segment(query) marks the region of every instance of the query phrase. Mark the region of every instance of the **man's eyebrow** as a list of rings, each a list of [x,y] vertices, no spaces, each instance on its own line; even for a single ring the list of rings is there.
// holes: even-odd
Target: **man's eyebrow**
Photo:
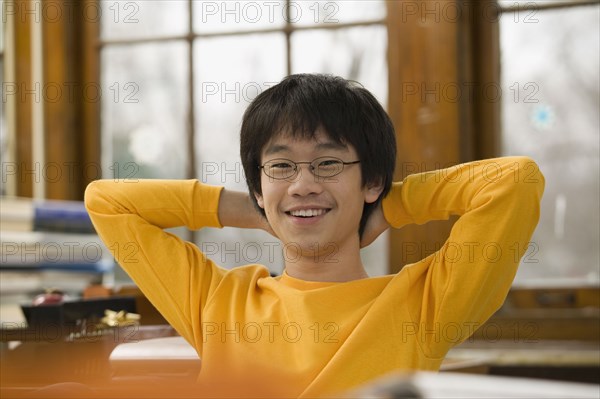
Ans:
[[[339,143],[332,141],[328,141],[324,142],[321,142],[316,145],[317,149],[320,150],[325,149],[325,150],[329,149],[334,150],[346,150],[348,149],[347,145]]]
[[[286,152],[290,152],[290,148],[286,145],[272,144],[267,147],[265,151],[265,155],[270,155],[274,153]]]
[[[348,148],[346,145],[331,141],[324,142],[319,142],[316,146],[316,150],[347,150]],[[286,152],[291,152],[290,146],[281,144],[272,144],[267,147],[265,151],[265,155],[270,155],[275,153]]]

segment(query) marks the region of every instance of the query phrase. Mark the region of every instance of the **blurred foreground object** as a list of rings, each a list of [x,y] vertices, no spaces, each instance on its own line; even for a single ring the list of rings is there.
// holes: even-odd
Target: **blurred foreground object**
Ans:
[[[558,398],[598,398],[600,393],[600,385],[550,381],[536,379],[503,377],[454,373],[417,372],[413,373],[395,373],[372,382],[358,389],[343,393],[334,397],[353,398],[385,399],[408,398],[462,398]]]

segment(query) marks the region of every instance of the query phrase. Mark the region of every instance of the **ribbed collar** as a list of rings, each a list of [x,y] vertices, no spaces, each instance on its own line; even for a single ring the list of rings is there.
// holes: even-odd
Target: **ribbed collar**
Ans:
[[[299,279],[289,276],[285,270],[278,281],[286,286],[300,290],[304,290],[303,291],[329,287],[341,284],[344,282],[331,282],[311,281],[303,280]]]

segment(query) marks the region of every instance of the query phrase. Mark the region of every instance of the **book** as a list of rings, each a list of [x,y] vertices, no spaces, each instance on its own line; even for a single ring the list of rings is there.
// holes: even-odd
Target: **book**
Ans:
[[[89,270],[99,272],[111,270],[114,259],[98,236],[94,234],[75,234],[47,232],[2,231],[0,239],[0,268],[5,269],[9,268],[68,269]]]
[[[76,270],[72,271],[50,270],[14,270],[0,269],[0,291],[3,297],[23,297],[32,298],[34,295],[42,293],[49,289],[57,289],[70,295],[77,296],[90,284],[98,284],[103,283],[104,273],[92,271],[86,271]]]
[[[0,230],[5,231],[49,231],[75,233],[87,233],[89,234],[96,233],[83,201],[39,200],[11,197],[2,197],[0,200]]]
[[[0,197],[0,296],[4,301],[13,298],[30,298],[49,289],[58,289],[75,297],[79,296],[87,286],[111,281],[116,263],[113,257],[95,232],[89,216],[82,201],[73,201],[37,200],[11,197]]]
[[[33,231],[34,208],[32,200],[28,199],[7,197],[0,197],[0,231]]]
[[[34,210],[33,227],[34,231],[55,231],[75,233],[94,233],[95,230],[83,202],[73,201],[34,201]]]

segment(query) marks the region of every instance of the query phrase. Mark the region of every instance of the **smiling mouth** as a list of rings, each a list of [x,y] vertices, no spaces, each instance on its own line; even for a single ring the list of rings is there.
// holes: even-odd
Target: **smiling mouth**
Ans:
[[[304,218],[308,218],[320,216],[325,214],[331,210],[329,209],[303,209],[299,210],[296,210],[284,212],[287,214],[291,216]]]

